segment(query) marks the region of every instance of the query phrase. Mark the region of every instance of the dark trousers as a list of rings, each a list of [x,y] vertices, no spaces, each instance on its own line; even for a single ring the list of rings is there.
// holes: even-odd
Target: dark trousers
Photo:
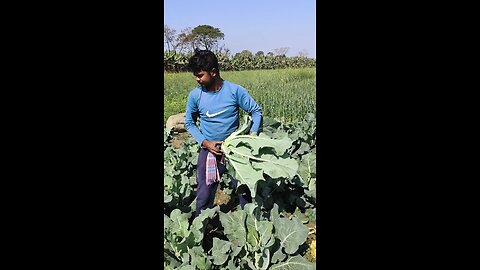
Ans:
[[[201,148],[199,154],[197,164],[197,188],[196,207],[196,211],[195,216],[199,215],[201,210],[209,208],[213,208],[213,205],[218,182],[214,182],[209,186],[207,186],[206,181],[206,162],[208,150],[204,148]],[[251,202],[251,196],[248,194],[244,195],[238,194],[240,203],[242,210],[246,203]],[[217,159],[217,164],[220,176],[226,171],[226,167],[219,163],[221,157],[216,155]],[[237,189],[238,181],[229,175],[229,179],[230,179],[235,190]]]

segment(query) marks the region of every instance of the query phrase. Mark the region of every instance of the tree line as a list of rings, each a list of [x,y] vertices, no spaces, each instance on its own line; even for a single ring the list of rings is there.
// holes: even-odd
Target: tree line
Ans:
[[[224,39],[225,34],[219,29],[209,25],[200,25],[194,28],[187,28],[178,33],[176,30],[164,25],[164,71],[171,72],[176,72],[187,71],[186,66],[188,60],[196,48],[206,49],[215,52],[222,70],[241,70],[264,69],[315,67],[316,63],[315,59],[306,57],[308,53],[304,50],[300,51],[298,56],[294,57],[287,57],[285,56],[289,49],[288,47],[275,48],[274,52],[269,52],[265,54],[263,51],[258,51],[254,54],[248,50],[245,50],[232,56],[229,49],[219,42]]]

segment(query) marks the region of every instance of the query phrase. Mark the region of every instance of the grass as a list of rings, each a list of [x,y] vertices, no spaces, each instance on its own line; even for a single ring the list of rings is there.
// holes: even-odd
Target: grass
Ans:
[[[316,68],[301,68],[299,69],[254,70],[244,71],[222,71],[220,76],[224,79],[243,86],[261,107],[264,116],[273,117],[288,122],[300,120],[309,112],[316,113],[316,77]],[[164,124],[169,116],[179,113],[185,112],[186,103],[189,92],[198,85],[195,80],[193,74],[189,73],[164,73]]]

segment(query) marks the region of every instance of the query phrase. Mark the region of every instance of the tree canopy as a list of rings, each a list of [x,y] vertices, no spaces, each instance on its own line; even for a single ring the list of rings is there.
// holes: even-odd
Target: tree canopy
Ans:
[[[209,25],[199,25],[193,29],[191,33],[196,41],[197,41],[199,45],[203,46],[205,49],[210,50],[217,44],[219,40],[224,38],[224,33],[223,33],[218,29],[220,28],[215,28]]]

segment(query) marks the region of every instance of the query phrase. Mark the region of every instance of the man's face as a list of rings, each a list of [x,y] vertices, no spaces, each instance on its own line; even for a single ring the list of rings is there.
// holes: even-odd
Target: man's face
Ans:
[[[197,82],[205,88],[207,88],[207,89],[214,84],[214,80],[215,72],[213,69],[211,72],[205,71],[201,70],[203,71],[196,71],[193,73]]]

